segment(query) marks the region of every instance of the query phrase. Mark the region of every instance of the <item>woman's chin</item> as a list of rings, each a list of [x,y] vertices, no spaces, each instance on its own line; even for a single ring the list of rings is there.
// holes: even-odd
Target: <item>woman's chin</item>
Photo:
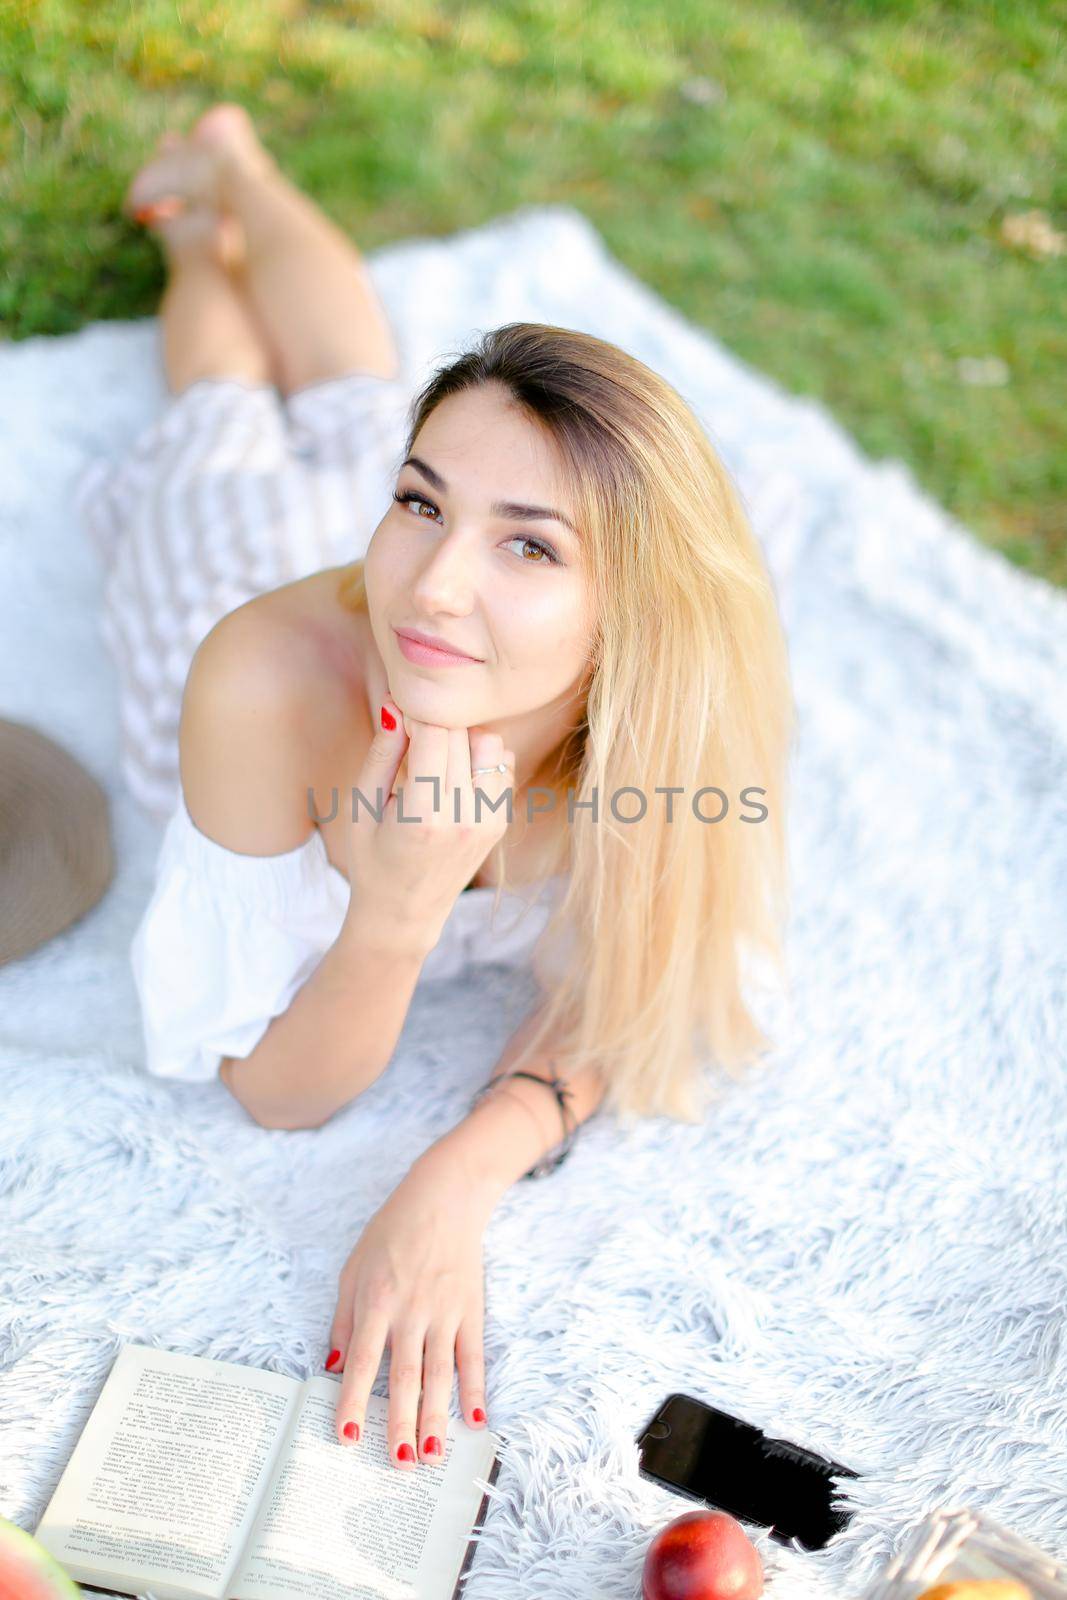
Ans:
[[[468,718],[458,704],[455,692],[429,685],[422,680],[414,682],[406,681],[396,685],[390,683],[390,697],[406,718],[451,729],[468,728],[478,719]]]

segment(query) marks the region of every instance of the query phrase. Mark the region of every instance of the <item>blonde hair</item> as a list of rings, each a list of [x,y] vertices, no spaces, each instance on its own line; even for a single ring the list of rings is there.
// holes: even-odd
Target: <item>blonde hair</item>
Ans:
[[[557,811],[572,789],[575,822],[559,833],[557,863],[570,878],[535,950],[534,965],[548,996],[512,1067],[523,1066],[547,1047],[560,1074],[596,1065],[605,1084],[604,1105],[624,1119],[662,1114],[693,1122],[703,1119],[711,1090],[702,1056],[709,1054],[732,1077],[773,1045],[754,1017],[744,990],[749,957],[782,971],[788,906],[786,788],[795,716],[786,649],[773,586],[735,487],[695,414],[669,383],[623,349],[581,331],[518,321],[483,334],[474,348],[438,370],[413,399],[403,461],[432,410],[449,396],[494,381],[553,439],[572,495],[571,512],[582,536],[596,621],[582,715],[530,781],[555,791]],[[721,821],[698,821],[691,809],[696,791],[712,785],[726,795],[730,807]],[[366,609],[362,559],[344,570],[339,597],[353,609]],[[647,800],[640,820],[619,822],[610,798],[631,785]],[[548,983],[541,952],[565,934],[567,956]],[[655,785],[680,787],[672,824]],[[767,808],[762,821],[735,815],[736,804]],[[494,847],[503,891],[505,840]],[[697,799],[703,817],[721,800]],[[598,822],[585,804],[599,795]],[[634,802],[618,803],[625,820]]]

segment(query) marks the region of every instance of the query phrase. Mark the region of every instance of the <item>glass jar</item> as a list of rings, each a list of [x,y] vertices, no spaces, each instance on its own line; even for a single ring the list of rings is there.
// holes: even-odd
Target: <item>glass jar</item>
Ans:
[[[1067,1600],[1067,1566],[1017,1534],[999,1525],[984,1513],[956,1507],[935,1512],[916,1527],[906,1543],[881,1576],[865,1592],[861,1600],[919,1600],[925,1591],[937,1585],[970,1580],[1013,1580],[1024,1587],[1016,1597],[1009,1589],[989,1591],[992,1600]],[[982,1600],[980,1590],[973,1600]]]

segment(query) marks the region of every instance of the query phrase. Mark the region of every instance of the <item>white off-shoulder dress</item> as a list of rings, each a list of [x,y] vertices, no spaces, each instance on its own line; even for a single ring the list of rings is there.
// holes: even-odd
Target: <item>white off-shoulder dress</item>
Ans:
[[[163,835],[153,892],[134,936],[130,956],[141,1007],[147,1070],[158,1076],[199,1082],[216,1077],[222,1057],[245,1058],[255,1048],[273,1018],[283,1013],[339,934],[351,894],[348,878],[330,860],[318,828],[302,845],[282,854],[254,856],[228,850],[196,827],[181,796]],[[497,905],[495,887],[468,888],[459,894],[438,941],[422,965],[418,981],[449,978],[478,963],[526,964],[567,879],[563,874],[503,892]]]
[[[75,505],[105,568],[102,632],[118,671],[122,773],[134,797],[165,825],[151,895],[131,943],[131,963],[141,1007],[147,1071],[188,1082],[212,1080],[224,1056],[245,1058],[307,980],[340,931],[351,892],[347,877],[333,865],[317,827],[304,844],[280,855],[254,856],[229,850],[196,828],[182,794],[178,760],[181,699],[191,660],[200,642],[221,617],[260,592],[362,556],[389,502],[406,435],[410,395],[404,382],[356,373],[315,384],[284,399],[274,389],[227,378],[202,379],[174,397],[120,458],[92,460],[76,486]],[[493,888],[464,889],[420,972],[420,980],[452,977],[472,962],[527,963],[566,879],[562,875],[501,894]]]

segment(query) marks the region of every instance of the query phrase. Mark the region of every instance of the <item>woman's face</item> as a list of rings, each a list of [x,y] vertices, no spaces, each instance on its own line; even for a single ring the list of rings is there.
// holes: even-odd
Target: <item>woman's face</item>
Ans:
[[[376,529],[367,550],[364,568],[370,624],[395,702],[408,717],[452,728],[511,723],[519,737],[524,713],[557,708],[570,725],[574,693],[583,678],[591,645],[591,621],[579,534],[549,513],[574,521],[551,438],[494,383],[451,396],[438,405],[422,427],[396,480],[394,501]],[[397,630],[416,629],[478,659],[457,664],[405,654]],[[550,735],[552,718],[530,718],[527,731]]]

